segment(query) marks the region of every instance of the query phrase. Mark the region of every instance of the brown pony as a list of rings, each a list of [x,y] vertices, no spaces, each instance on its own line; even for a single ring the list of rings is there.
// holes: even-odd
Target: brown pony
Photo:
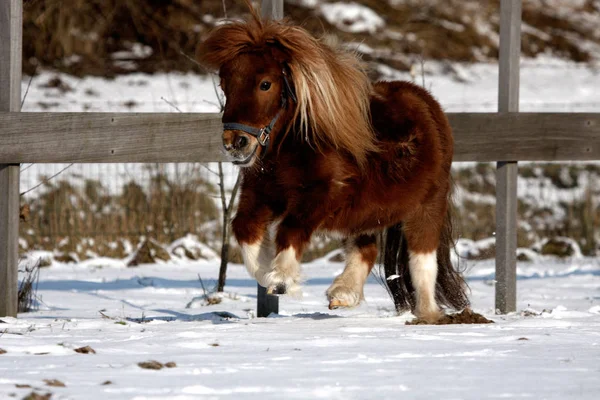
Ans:
[[[440,305],[460,309],[468,305],[465,282],[451,264],[450,253],[452,246],[450,219],[451,165],[453,154],[453,137],[447,118],[436,100],[424,89],[408,82],[370,82],[362,64],[354,54],[331,47],[314,38],[305,30],[287,21],[264,20],[249,6],[252,15],[249,21],[233,21],[217,26],[198,48],[197,57],[202,64],[218,72],[225,96],[223,144],[234,163],[242,167],[243,180],[237,213],[232,222],[234,236],[241,246],[245,265],[251,275],[271,293],[298,293],[301,280],[300,259],[313,234],[320,232],[342,236],[346,244],[346,266],[326,292],[330,308],[357,306],[363,298],[363,286],[378,257],[380,243],[386,282],[398,311],[411,309],[417,317],[427,322],[436,322],[442,314]]]

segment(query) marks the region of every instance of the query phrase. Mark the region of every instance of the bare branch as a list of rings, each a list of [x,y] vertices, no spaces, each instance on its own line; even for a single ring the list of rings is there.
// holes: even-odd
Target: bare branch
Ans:
[[[224,182],[224,175],[223,171],[222,164],[221,162],[218,163],[220,187],[221,199],[223,214],[224,223],[226,223],[226,219],[228,215],[228,210],[226,201],[226,197],[225,190],[223,182]]]
[[[184,56],[187,59],[198,67],[203,71],[206,73],[210,72],[202,65],[196,60],[191,57],[182,51],[180,51],[180,54]]]
[[[165,98],[161,96],[161,99],[173,108],[179,112],[182,113],[182,111],[175,105],[171,102]]]
[[[209,172],[215,175],[215,176],[219,176],[219,174],[215,171],[211,169],[206,165],[204,164],[200,164],[200,166],[204,168]]]
[[[218,90],[218,88],[216,82],[213,77],[213,86],[218,102],[219,102],[220,112],[223,112],[225,107],[224,101]]]
[[[241,174],[242,173],[238,172],[237,178],[231,193],[230,201],[228,207],[227,206],[228,213],[231,213],[233,206],[241,181]]]

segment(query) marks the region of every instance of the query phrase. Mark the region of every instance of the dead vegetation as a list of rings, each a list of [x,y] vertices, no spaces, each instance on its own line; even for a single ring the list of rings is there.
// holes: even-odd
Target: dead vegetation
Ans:
[[[39,271],[41,264],[40,259],[32,265],[28,265],[27,262],[23,262],[19,270],[22,276],[22,278],[19,283],[18,292],[18,313],[27,313],[36,310],[38,298],[37,297],[37,291],[39,279]]]
[[[20,223],[21,251],[40,250],[56,250],[55,259],[62,262],[75,262],[98,256],[123,258],[131,254],[132,250],[138,247],[137,258],[130,262],[135,265],[154,258],[166,259],[164,254],[153,243],[170,243],[190,233],[197,235],[201,240],[209,242],[216,233],[207,234],[205,224],[215,221],[220,215],[213,198],[217,190],[210,184],[199,177],[200,165],[192,165],[176,179],[168,177],[161,171],[161,167],[153,164],[146,167],[150,175],[144,187],[139,179],[126,182],[119,191],[112,195],[101,180],[85,179],[57,179],[47,182],[36,190],[36,196],[30,196],[24,206],[27,210],[27,219]]]
[[[24,5],[24,70],[30,75],[38,65],[50,67],[76,75],[91,75],[112,76],[129,72],[194,71],[196,67],[181,54],[193,55],[197,44],[224,15],[223,4],[231,17],[246,15],[244,2],[235,0],[147,0],[131,1],[109,0],[29,0]],[[498,55],[498,15],[499,1],[457,0],[397,1],[357,0],[377,13],[385,20],[385,27],[373,33],[352,33],[331,24],[323,16],[318,7],[307,7],[291,0],[286,3],[286,15],[316,35],[332,35],[343,42],[368,45],[373,51],[359,50],[367,61],[407,72],[420,59],[459,62],[494,60]],[[584,63],[593,60],[600,41],[598,3],[593,0],[578,2],[561,2],[541,0],[525,0],[523,7],[523,55],[532,57],[547,53]]]
[[[600,249],[600,192],[598,184],[600,180],[600,165],[593,163],[575,163],[567,164],[545,163],[531,163],[519,166],[519,180],[525,180],[530,194],[519,193],[518,216],[519,225],[518,229],[517,244],[519,248],[530,248],[542,255],[551,255],[564,258],[574,256],[576,251],[565,237],[574,240],[584,256],[595,256]],[[463,169],[456,170],[453,175],[458,188],[463,193],[457,203],[457,220],[461,238],[470,239],[477,241],[493,237],[495,228],[495,170],[492,162]],[[494,258],[496,252],[491,242],[490,247],[479,252],[472,259]],[[535,243],[546,242],[541,248],[534,248]],[[527,258],[525,254],[521,254],[522,259]]]
[[[60,380],[54,379],[45,379],[44,382],[45,382],[47,386],[56,387],[66,387],[66,385],[62,382]]]

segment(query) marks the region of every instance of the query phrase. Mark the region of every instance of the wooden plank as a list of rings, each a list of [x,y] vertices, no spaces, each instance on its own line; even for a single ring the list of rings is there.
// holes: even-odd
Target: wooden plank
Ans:
[[[225,161],[221,138],[222,126],[219,114],[145,113],[141,114],[131,113],[0,113],[1,126],[0,131],[0,162],[60,163],[65,161],[86,163],[171,162],[192,162]]]
[[[497,164],[496,199],[496,265],[495,306],[496,310],[503,314],[516,311],[516,261],[517,239],[517,209],[518,203],[517,192],[518,164],[509,158],[504,158]],[[500,17],[499,91],[499,112],[508,112],[515,113],[519,111],[519,67],[521,48],[521,28],[522,0],[501,0]]]
[[[0,316],[11,316],[16,317],[18,309],[18,246],[19,224],[19,181],[20,165],[0,164]],[[22,0],[0,0],[0,111],[16,112],[21,110],[21,89],[22,45]]]
[[[505,161],[573,161],[600,160],[600,113],[458,113],[449,115],[455,138],[455,152],[454,161],[475,161],[482,162]]]
[[[199,162],[225,161],[221,140],[222,127],[219,114],[153,113],[0,113],[0,163],[70,163]],[[450,113],[449,117],[455,136],[455,161],[493,162],[498,161],[575,161],[600,160],[600,113]]]
[[[257,317],[266,317],[272,313],[278,314],[279,306],[278,298],[279,297],[267,294],[266,289],[259,284],[257,284]],[[284,0],[263,0],[262,3],[261,13],[263,17],[275,19],[282,19],[284,16]]]

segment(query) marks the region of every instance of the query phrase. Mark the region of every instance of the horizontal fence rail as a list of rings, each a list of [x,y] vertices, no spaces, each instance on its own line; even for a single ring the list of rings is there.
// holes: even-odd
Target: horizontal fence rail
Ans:
[[[0,163],[146,163],[209,162],[226,161],[221,144],[221,126],[220,114],[182,113],[16,113],[0,112]],[[454,131],[455,143],[455,161],[491,162],[500,160],[521,161],[575,161],[600,160],[600,113],[448,113]]]

